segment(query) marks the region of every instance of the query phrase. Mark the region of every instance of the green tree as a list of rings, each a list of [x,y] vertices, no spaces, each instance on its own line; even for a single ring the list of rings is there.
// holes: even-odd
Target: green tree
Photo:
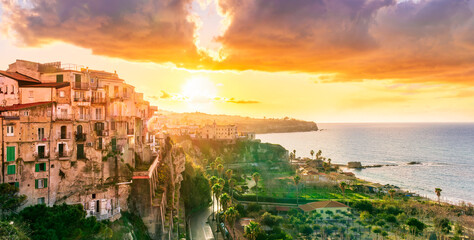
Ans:
[[[258,183],[260,179],[260,174],[258,172],[254,172],[256,173],[253,173],[252,177],[255,182],[256,197],[257,203],[258,205]]]
[[[185,205],[186,211],[191,211],[200,207],[207,206],[211,201],[211,189],[210,187],[213,181],[215,181],[215,176],[213,180],[209,180],[203,175],[205,174],[201,167],[193,165],[193,163],[187,160],[185,164],[185,169],[183,173],[183,180],[181,184],[180,192]]]
[[[224,166],[222,164],[218,164],[217,166],[218,174],[219,172],[219,177],[224,177],[222,176],[224,171]]]
[[[0,184],[0,209],[2,218],[8,213],[15,211],[21,206],[25,203],[27,198],[26,195],[19,195],[19,189],[16,187],[7,183],[4,183]]]
[[[224,212],[226,211],[228,207],[230,202],[230,198],[228,194],[227,193],[223,193],[220,197],[220,200],[222,208]]]
[[[233,239],[235,239],[235,222],[239,214],[239,212],[233,207],[229,207],[225,212],[225,219],[231,228],[232,230]]]
[[[396,191],[393,189],[391,189],[388,191],[392,200],[394,199],[394,195]]]
[[[343,198],[345,199],[345,191],[347,184],[348,183],[346,183],[343,181],[339,183],[339,187],[341,190],[343,194]]]
[[[422,222],[415,218],[409,218],[406,223],[409,227],[410,231],[413,235],[416,235],[423,231],[426,227],[426,225]]]
[[[320,160],[322,153],[321,149],[320,151],[319,149],[318,152],[316,154],[316,160]]]
[[[443,234],[447,234],[449,233],[451,228],[451,224],[449,220],[450,219],[444,218],[435,218],[434,221],[434,225],[437,230],[441,233]]]
[[[29,239],[26,232],[21,228],[17,226],[14,222],[0,221],[0,240],[29,240]]]
[[[212,188],[212,190],[214,194],[217,204],[217,207],[219,207],[219,198],[222,191],[223,186],[218,183],[216,183]]]
[[[376,239],[378,239],[378,236],[381,232],[382,234],[382,229],[379,227],[372,227],[372,232],[376,234]]]
[[[297,208],[299,205],[299,191],[298,186],[300,182],[301,178],[297,175],[296,176],[295,175],[293,179],[296,189],[296,196]]]
[[[262,230],[259,223],[252,221],[250,221],[249,225],[245,226],[244,231],[244,237],[248,238],[250,240],[256,240],[257,236],[262,232]]]
[[[311,150],[310,153],[312,159],[315,152],[314,151],[314,150]]]
[[[441,188],[435,188],[435,192],[438,198],[438,202],[440,205],[440,198],[442,190]]]
[[[213,175],[215,175],[215,171],[216,167],[217,166],[215,162],[213,162],[209,164],[209,166],[211,170]]]
[[[212,191],[212,187],[218,182],[218,178],[215,176],[211,176],[209,179],[209,184],[211,188]],[[214,210],[215,194],[212,194],[212,202],[213,218],[214,216]]]

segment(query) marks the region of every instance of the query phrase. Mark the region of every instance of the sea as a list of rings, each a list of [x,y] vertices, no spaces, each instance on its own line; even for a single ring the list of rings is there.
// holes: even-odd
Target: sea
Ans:
[[[296,157],[311,157],[310,150],[321,150],[324,157],[331,158],[332,163],[346,164],[352,161],[358,161],[365,165],[374,165],[379,164],[396,166],[385,166],[378,168],[369,168],[358,170],[352,170],[358,178],[382,184],[391,184],[429,198],[436,199],[435,188],[442,188],[441,201],[448,202],[454,204],[469,203],[474,204],[474,123],[329,123],[325,124],[318,124],[320,131],[285,133],[257,134],[256,138],[264,142],[279,144],[291,151],[296,150]],[[409,162],[419,162],[420,164],[410,165]]]

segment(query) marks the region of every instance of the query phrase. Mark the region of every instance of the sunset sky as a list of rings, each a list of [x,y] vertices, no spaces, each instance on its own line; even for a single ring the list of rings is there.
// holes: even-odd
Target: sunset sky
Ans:
[[[58,61],[83,65],[93,69],[112,71],[117,70],[119,76],[145,94],[145,98],[162,109],[180,112],[196,111],[260,117],[292,117],[321,122],[474,122],[474,0],[431,0],[409,1],[383,0],[145,0],[34,0],[26,1],[0,0],[0,70],[6,70],[9,63],[22,59],[44,63]]]

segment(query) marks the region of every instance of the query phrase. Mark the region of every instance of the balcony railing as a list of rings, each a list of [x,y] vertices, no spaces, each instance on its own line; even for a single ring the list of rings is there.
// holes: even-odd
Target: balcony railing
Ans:
[[[58,152],[58,158],[67,158],[71,157],[71,152],[69,151],[63,150],[62,152]]]
[[[89,83],[81,82],[75,82],[72,84],[73,88],[73,89],[80,90],[88,90],[89,88]]]
[[[108,130],[96,130],[96,135],[99,136],[108,136]]]
[[[106,103],[106,99],[104,98],[98,98],[94,97],[91,99],[91,103],[96,104],[102,104]]]
[[[72,120],[73,118],[73,114],[57,114],[56,116],[56,120]]]
[[[74,97],[74,102],[90,102],[90,98],[88,97]]]
[[[127,131],[127,135],[134,135],[134,129],[128,129]]]
[[[58,136],[59,139],[71,139],[71,132],[66,132],[68,133],[60,133]]]
[[[95,115],[94,121],[95,120],[104,120],[104,115]]]
[[[81,121],[86,121],[90,120],[90,115],[86,114],[77,114],[75,120],[78,121],[76,120]]]
[[[78,141],[86,141],[86,134],[84,133],[76,133],[75,136],[75,140]]]

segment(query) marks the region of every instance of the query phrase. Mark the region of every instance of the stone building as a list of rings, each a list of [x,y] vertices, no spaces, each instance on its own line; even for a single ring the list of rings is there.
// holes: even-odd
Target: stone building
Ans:
[[[128,84],[115,73],[92,70],[74,65],[66,66],[58,62],[43,64],[21,60],[17,60],[5,71],[0,71],[0,113],[2,145],[0,151],[2,158],[2,168],[0,181],[18,186],[21,194],[25,194],[28,198],[26,206],[39,203],[51,206],[58,203],[82,204],[88,215],[103,219],[116,220],[120,215],[120,211],[127,208],[127,200],[130,190],[129,182],[133,175],[132,170],[139,161],[149,161],[155,159],[157,154],[155,138],[149,134],[146,123],[157,109],[143,99],[143,94],[135,92],[134,87]]]

